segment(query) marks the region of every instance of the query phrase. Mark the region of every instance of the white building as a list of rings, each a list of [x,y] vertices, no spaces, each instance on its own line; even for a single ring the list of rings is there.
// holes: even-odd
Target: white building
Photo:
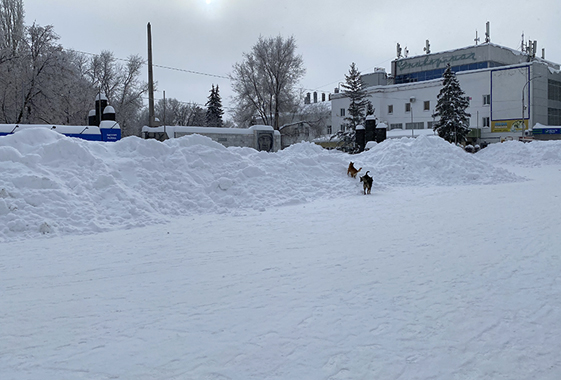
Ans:
[[[472,129],[470,136],[474,139],[492,142],[511,137],[516,139],[534,125],[561,126],[561,76],[560,65],[546,60],[535,56],[535,44],[525,53],[490,43],[477,45],[450,51],[392,60],[391,74],[387,75],[384,69],[379,69],[362,77],[379,122],[387,123],[388,129],[409,129],[413,136],[416,129],[431,129],[435,121],[432,116],[442,84],[442,75],[448,62],[456,74],[462,89],[471,100],[467,112],[472,115],[469,121]],[[334,132],[341,130],[350,101],[342,92],[331,95],[332,107],[332,124]],[[558,127],[550,137],[561,138]]]

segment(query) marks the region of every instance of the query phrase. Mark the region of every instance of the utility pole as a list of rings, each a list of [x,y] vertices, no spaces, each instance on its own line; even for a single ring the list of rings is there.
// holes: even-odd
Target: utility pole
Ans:
[[[166,129],[166,98],[165,91],[163,91],[163,116],[164,132],[165,138],[167,138]]]
[[[155,120],[154,111],[154,85],[153,78],[152,55],[152,45],[151,28],[151,24],[149,23],[147,24],[148,46],[148,70],[149,102],[149,127],[157,127]]]

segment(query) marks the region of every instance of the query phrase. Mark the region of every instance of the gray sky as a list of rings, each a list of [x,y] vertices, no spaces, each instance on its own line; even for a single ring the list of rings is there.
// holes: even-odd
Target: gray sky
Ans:
[[[294,36],[298,45],[298,53],[302,55],[307,72],[301,84],[304,89],[331,93],[348,71],[351,62],[355,62],[362,73],[369,73],[376,67],[383,67],[389,74],[391,61],[396,55],[396,42],[409,49],[409,56],[424,54],[425,39],[429,39],[432,53],[473,45],[476,31],[483,42],[487,20],[491,26],[491,42],[518,50],[524,33],[526,40],[537,40],[539,56],[543,47],[548,60],[561,64],[561,0],[512,1],[502,0],[474,0],[470,1],[442,0],[414,1],[332,0],[29,0],[24,0],[27,24],[53,25],[62,45],[68,49],[97,54],[104,50],[112,51],[117,58],[126,58],[133,53],[147,58],[147,22],[152,24],[153,64],[227,77],[233,64],[242,60],[242,53],[249,52],[259,36]],[[229,107],[232,94],[229,79],[159,68],[154,68],[154,76],[159,86],[155,98],[161,98],[164,89],[167,97],[205,105],[212,84],[219,84],[224,107]]]

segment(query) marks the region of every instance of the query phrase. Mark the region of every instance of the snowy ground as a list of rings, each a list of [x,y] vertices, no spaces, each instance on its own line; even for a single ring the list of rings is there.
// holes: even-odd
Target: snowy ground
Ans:
[[[2,379],[524,379],[561,379],[561,249],[559,191],[561,187],[561,143],[506,143],[493,145],[472,156],[434,137],[386,141],[367,152],[352,156],[303,143],[272,155],[248,149],[227,149],[197,135],[163,143],[130,138],[110,145],[66,138],[50,131],[0,137],[0,371]],[[350,159],[376,178],[372,195],[364,196],[358,181],[345,176]]]

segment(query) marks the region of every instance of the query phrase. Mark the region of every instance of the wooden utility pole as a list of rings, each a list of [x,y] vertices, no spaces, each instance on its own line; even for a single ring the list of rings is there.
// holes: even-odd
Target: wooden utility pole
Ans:
[[[149,127],[157,127],[154,113],[154,85],[153,78],[152,55],[152,46],[151,27],[150,23],[147,24],[148,44],[148,82],[149,90],[148,88],[149,96]]]

